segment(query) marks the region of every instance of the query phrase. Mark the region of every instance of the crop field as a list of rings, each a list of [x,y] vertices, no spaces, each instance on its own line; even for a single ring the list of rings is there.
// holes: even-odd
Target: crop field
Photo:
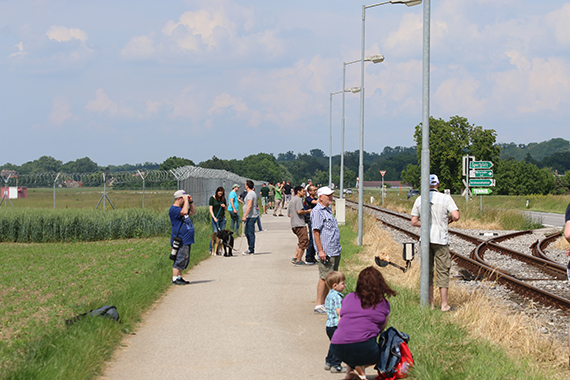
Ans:
[[[0,379],[87,379],[95,377],[124,334],[133,331],[142,314],[171,286],[172,262],[168,259],[170,227],[167,211],[172,202],[172,190],[157,194],[156,206],[141,208],[141,194],[128,191],[107,192],[118,210],[107,207],[106,212],[93,209],[101,195],[98,191],[83,192],[77,189],[68,189],[66,200],[57,201],[55,211],[53,207],[53,193],[46,189],[31,189],[27,199],[12,200],[15,206],[0,207],[0,327]],[[190,267],[207,257],[210,228],[207,209],[203,206],[193,218],[196,229],[196,243],[192,248]],[[86,318],[71,326],[66,326],[65,320],[104,305],[115,305],[120,315],[120,323],[100,318]]]

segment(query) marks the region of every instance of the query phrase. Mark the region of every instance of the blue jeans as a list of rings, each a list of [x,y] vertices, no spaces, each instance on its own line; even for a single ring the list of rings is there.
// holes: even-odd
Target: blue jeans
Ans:
[[[260,214],[257,218],[257,224],[259,231],[262,231],[263,229],[261,223],[261,219]]]
[[[331,351],[330,347],[329,345],[329,350],[325,360],[325,363],[331,366],[332,367],[336,367],[341,365],[342,361],[334,355]],[[330,341],[338,327],[337,326],[331,327],[326,326],[326,331],[327,335],[329,338]]]
[[[232,230],[236,236],[239,232],[239,228],[241,223],[241,219],[239,213],[235,213],[232,211],[230,211],[231,220],[230,225],[230,230]]]
[[[247,239],[248,245],[248,249],[250,253],[254,253],[255,245],[255,223],[257,222],[257,218],[247,218],[245,223],[244,232],[245,235]]]
[[[218,219],[218,222],[215,222],[214,219],[211,219],[212,227],[212,233],[217,232],[220,230],[224,230],[226,226],[227,221],[224,217],[223,219]],[[210,239],[209,249],[210,253],[212,250],[212,243]]]
[[[309,233],[309,246],[307,250],[306,249],[305,261],[310,262],[316,262],[316,256],[315,258],[316,252],[314,246],[314,242],[313,238],[312,227],[310,220],[308,223]]]

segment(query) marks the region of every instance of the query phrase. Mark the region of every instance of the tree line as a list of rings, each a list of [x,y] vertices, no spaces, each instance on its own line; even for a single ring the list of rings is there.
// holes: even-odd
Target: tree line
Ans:
[[[570,193],[570,142],[559,138],[540,143],[522,144],[496,144],[496,131],[472,124],[464,117],[454,116],[447,120],[430,118],[430,162],[431,172],[439,176],[442,188],[450,189],[454,194],[463,191],[462,158],[465,154],[475,156],[477,160],[494,162],[495,195],[562,194]],[[329,184],[329,157],[320,149],[313,149],[306,153],[295,153],[291,151],[277,154],[261,153],[250,155],[241,159],[221,159],[215,156],[196,165],[191,159],[173,156],[161,163],[147,162],[140,164],[101,167],[87,157],[64,163],[50,156],[44,156],[19,166],[8,163],[0,166],[0,170],[13,170],[21,174],[50,172],[85,173],[105,172],[110,174],[127,171],[167,170],[187,165],[226,170],[247,178],[269,182],[286,181],[299,184],[311,178],[315,184]],[[382,179],[380,171],[386,171],[384,179],[388,181],[400,181],[419,188],[422,144],[422,123],[415,127],[414,139],[417,145],[413,147],[385,147],[381,153],[364,152],[364,181],[378,181]],[[344,187],[355,187],[359,163],[359,150],[344,154]],[[340,154],[332,156],[332,182],[338,185],[340,181]],[[137,188],[143,185],[136,183],[122,183],[116,188]],[[175,181],[170,181],[157,185],[168,188],[176,185]]]

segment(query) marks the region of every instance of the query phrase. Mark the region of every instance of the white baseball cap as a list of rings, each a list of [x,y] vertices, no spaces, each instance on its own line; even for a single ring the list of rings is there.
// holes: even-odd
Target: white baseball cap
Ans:
[[[439,180],[436,174],[430,174],[430,185],[433,186],[437,185],[439,184]]]
[[[323,195],[328,195],[326,196],[333,194],[333,190],[326,186],[325,186],[318,189],[317,194],[318,196]]]
[[[184,195],[186,194],[184,190],[179,190],[174,193],[174,198],[176,199],[180,198]]]

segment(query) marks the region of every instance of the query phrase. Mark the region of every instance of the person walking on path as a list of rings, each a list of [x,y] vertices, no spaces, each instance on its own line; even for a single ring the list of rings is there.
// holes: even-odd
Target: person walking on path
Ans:
[[[326,330],[327,335],[331,341],[338,327],[341,305],[341,303],[344,297],[342,293],[345,287],[345,277],[343,273],[336,271],[332,271],[327,275],[326,284],[329,292],[325,300],[325,308],[327,313]],[[332,353],[329,345],[329,350],[325,359],[325,370],[330,370],[331,373],[340,373],[343,369],[341,365],[342,361]]]
[[[196,209],[191,196],[186,194],[184,190],[179,190],[174,193],[174,202],[169,211],[169,216],[172,224],[171,241],[171,245],[175,236],[181,237],[182,241],[173,264],[173,270],[172,285],[185,285],[190,283],[182,278],[182,272],[188,267],[190,254],[191,246],[195,242],[194,237],[194,226],[189,216],[196,214]]]
[[[269,202],[269,188],[267,187],[265,183],[263,183],[261,188],[260,191],[261,201],[262,199],[263,214],[267,214],[267,209]]]
[[[282,184],[278,183],[275,188],[275,207],[273,212],[273,216],[277,216],[277,212],[279,212],[278,216],[284,216],[282,213],[282,202],[283,198],[282,191]]]
[[[235,184],[232,186],[232,190],[229,195],[229,201],[228,210],[230,214],[231,219],[230,228],[236,236],[239,236],[239,229],[241,222],[239,212],[239,205],[237,192],[239,189],[239,185]]]
[[[225,229],[226,223],[225,213],[226,205],[225,192],[224,188],[221,186],[216,189],[215,194],[209,198],[209,211],[211,216],[212,228],[212,233],[215,233]],[[212,249],[212,245],[210,240],[209,250],[211,254]]]
[[[337,221],[333,215],[330,206],[333,200],[333,190],[326,186],[318,189],[317,193],[318,199],[318,203],[311,212],[311,220],[315,249],[318,253],[319,261],[319,277],[317,287],[317,304],[315,307],[314,312],[318,314],[326,314],[324,303],[329,290],[326,288],[325,279],[329,272],[338,270],[340,262],[342,248],[340,244],[340,233]]]
[[[305,256],[305,263],[309,265],[313,265],[317,263],[315,256],[316,252],[315,250],[312,230],[312,226],[310,216],[310,211],[316,206],[318,202],[317,193],[317,187],[310,185],[307,190],[308,194],[306,196],[304,202],[304,208],[309,211],[309,214],[305,215],[306,222],[308,226],[309,246],[306,251]]]
[[[273,184],[273,182],[269,182],[268,186],[269,192],[268,203],[269,201],[269,206],[267,206],[271,209],[274,209],[275,204],[274,206],[275,187]]]
[[[305,191],[302,186],[298,186],[293,189],[295,194],[289,203],[288,214],[291,220],[291,226],[293,233],[298,237],[298,243],[295,254],[292,260],[293,265],[304,265],[302,258],[304,251],[308,248],[309,242],[308,234],[305,219],[305,215],[310,213],[310,210],[305,210],[303,206],[303,198],[305,194]]]
[[[429,199],[431,206],[430,243],[429,246],[429,302],[431,307],[434,308],[433,289],[434,262],[437,278],[436,285],[439,287],[441,299],[441,311],[446,312],[456,310],[448,302],[449,275],[451,266],[449,243],[448,224],[459,220],[460,216],[458,208],[450,195],[445,194],[438,192],[439,184],[439,178],[434,174],[430,174],[430,188]],[[421,227],[421,202],[424,197],[422,194],[415,200],[411,214],[411,225],[417,227]]]
[[[254,186],[253,181],[247,179],[245,186],[247,193],[244,199],[244,210],[242,220],[244,223],[244,233],[247,239],[248,245],[248,250],[242,253],[245,255],[250,254],[254,254],[255,250],[255,224],[259,215],[256,205],[257,205],[257,196],[254,190]]]

